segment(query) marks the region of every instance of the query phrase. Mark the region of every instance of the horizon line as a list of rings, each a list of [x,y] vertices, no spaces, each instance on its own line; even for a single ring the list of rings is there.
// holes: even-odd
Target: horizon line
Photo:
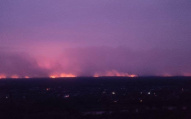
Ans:
[[[168,78],[175,77],[191,77],[191,76],[180,76],[176,75],[178,76],[138,76],[134,77],[122,76],[101,76],[97,77],[91,76],[83,76],[69,77],[57,77],[53,78],[49,77],[31,77],[27,78],[23,77],[13,78],[9,77],[11,78],[0,78],[1,79],[60,79],[75,78],[113,78],[111,77],[116,78],[114,77],[123,78],[139,78],[154,77]]]

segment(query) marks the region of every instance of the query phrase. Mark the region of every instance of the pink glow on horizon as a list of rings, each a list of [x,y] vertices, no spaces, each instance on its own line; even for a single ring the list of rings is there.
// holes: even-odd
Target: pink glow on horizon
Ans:
[[[17,75],[12,75],[11,78],[12,78],[16,79],[20,77]]]
[[[184,73],[183,76],[191,76],[191,73]]]
[[[0,79],[5,79],[6,77],[6,75],[2,74],[0,74]]]
[[[104,73],[95,73],[94,76],[95,77],[107,76],[111,76],[124,77],[137,77],[139,76],[135,74],[131,74],[115,71],[117,70],[110,70],[112,71],[108,71]]]
[[[24,78],[29,79],[30,77],[29,76],[25,76]]]
[[[166,73],[161,76],[165,77],[172,77],[174,75],[167,73]]]

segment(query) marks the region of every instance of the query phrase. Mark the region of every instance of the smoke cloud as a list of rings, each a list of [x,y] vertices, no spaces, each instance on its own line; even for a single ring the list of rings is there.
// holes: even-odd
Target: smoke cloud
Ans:
[[[55,59],[51,62],[48,62],[49,60],[38,57],[32,56],[25,53],[5,52],[0,52],[0,74],[4,74],[10,77],[14,75],[21,77],[29,76],[30,77],[46,77],[55,74],[68,74],[78,76],[94,76],[95,74],[99,74],[108,76],[109,72],[114,72],[114,74],[123,74],[124,76],[128,74],[135,74],[141,76],[146,76],[150,75],[159,76],[168,76],[187,75],[191,75],[191,57],[188,50],[170,49],[158,49],[146,50],[138,51],[132,50],[126,47],[85,47],[83,48],[67,48],[62,51],[61,55],[55,57],[51,57],[51,59]],[[47,66],[42,64],[40,64],[44,62],[48,64],[52,64]]]
[[[48,75],[48,70],[40,68],[35,60],[29,56],[25,54],[21,53],[0,52],[0,73],[1,75],[5,75],[7,77],[39,77],[44,77]]]
[[[188,50],[170,49],[157,49],[138,51],[132,50],[125,47],[119,47],[115,48],[109,47],[90,47],[86,48],[75,48],[67,49],[64,51],[62,56],[58,59],[57,66],[54,67],[55,72],[56,70],[66,72],[70,72],[83,76],[91,76],[95,74],[96,73],[101,73],[114,70],[121,72],[132,74],[135,74],[143,76],[148,75],[182,75],[189,74],[191,69],[191,57]]]

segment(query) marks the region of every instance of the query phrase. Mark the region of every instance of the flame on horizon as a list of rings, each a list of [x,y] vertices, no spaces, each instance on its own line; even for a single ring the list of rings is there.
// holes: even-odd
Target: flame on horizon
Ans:
[[[96,73],[95,72],[94,77],[109,76],[113,76],[126,77],[137,77],[139,76],[135,74],[131,74],[115,71],[117,70],[110,70],[112,71],[108,71],[104,73]]]
[[[64,73],[60,73],[62,74],[55,74],[48,76],[51,78],[58,78],[71,77],[76,77],[76,75],[69,73],[70,74]]]
[[[73,74],[67,74],[63,73],[59,76],[62,77],[77,77]]]

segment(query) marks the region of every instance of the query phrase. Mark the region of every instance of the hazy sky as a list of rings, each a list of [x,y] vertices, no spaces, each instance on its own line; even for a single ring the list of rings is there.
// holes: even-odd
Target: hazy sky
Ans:
[[[57,73],[71,73],[80,76],[92,76],[96,73],[102,73],[113,70],[120,72],[141,75],[191,75],[191,12],[191,0],[0,0],[0,74],[4,74],[9,76],[13,75],[37,77],[40,76],[48,76]]]

